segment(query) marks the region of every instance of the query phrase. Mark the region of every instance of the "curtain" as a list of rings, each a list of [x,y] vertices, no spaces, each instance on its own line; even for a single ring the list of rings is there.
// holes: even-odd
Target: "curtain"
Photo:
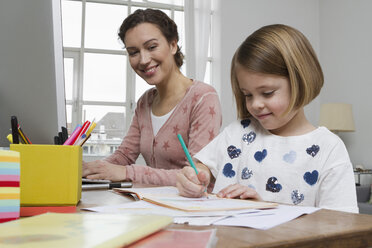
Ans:
[[[209,38],[211,26],[210,20],[211,8],[211,0],[185,0],[185,23],[186,61],[186,74],[189,78],[196,79],[203,82],[205,74],[208,56],[208,52]]]

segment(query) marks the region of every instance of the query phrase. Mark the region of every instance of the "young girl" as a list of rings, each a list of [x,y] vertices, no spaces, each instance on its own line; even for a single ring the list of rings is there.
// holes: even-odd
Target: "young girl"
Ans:
[[[177,177],[177,186],[182,196],[197,197],[203,195],[206,184],[214,183],[213,193],[221,197],[234,198],[250,198],[287,204],[313,206],[358,213],[354,176],[351,163],[346,149],[340,138],[324,127],[315,127],[305,118],[304,107],[318,95],[323,84],[323,74],[315,53],[306,37],[296,29],[283,25],[269,25],[261,28],[248,37],[237,50],[232,60],[231,73],[231,82],[236,101],[239,120],[231,124],[210,143],[194,156],[199,161],[197,165],[200,172],[197,176],[191,167],[184,167]]]
[[[119,36],[125,45],[127,51],[130,64],[134,71],[148,83],[154,87],[145,92],[138,101],[134,116],[127,134],[118,149],[110,156],[102,160],[83,163],[83,176],[92,179],[108,179],[114,181],[130,180],[136,183],[158,185],[176,185],[176,175],[187,163],[181,146],[176,135],[181,134],[192,155],[196,153],[208,143],[219,133],[222,118],[218,95],[212,86],[186,77],[181,73],[180,68],[183,63],[183,56],[178,45],[178,33],[176,23],[162,11],[153,9],[139,9],[125,19],[119,30]],[[134,164],[140,153],[145,160],[147,165]]]

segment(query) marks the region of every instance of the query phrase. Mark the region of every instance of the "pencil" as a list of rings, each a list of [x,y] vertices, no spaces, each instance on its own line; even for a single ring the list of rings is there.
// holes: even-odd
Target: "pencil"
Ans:
[[[182,134],[177,134],[177,136],[180,142],[184,152],[190,164],[195,171],[196,174],[198,174],[198,171],[193,161],[185,144],[181,135]]]
[[[24,138],[27,140],[27,144],[32,144],[32,142],[30,140],[21,128],[19,125],[19,131],[22,135],[23,133]]]
[[[26,139],[23,134],[23,133],[18,125],[18,130],[19,136],[20,136],[22,141],[23,141],[24,144],[28,144],[27,140]]]
[[[91,134],[90,134],[84,138],[80,144],[80,146],[83,146],[87,140],[91,137]]]
[[[184,152],[190,164],[195,171],[196,174],[198,174],[198,171],[194,163],[186,146],[181,135],[182,134],[177,134],[177,136],[180,142]],[[208,197],[207,188],[205,188],[204,193],[207,199],[208,198],[210,197]]]

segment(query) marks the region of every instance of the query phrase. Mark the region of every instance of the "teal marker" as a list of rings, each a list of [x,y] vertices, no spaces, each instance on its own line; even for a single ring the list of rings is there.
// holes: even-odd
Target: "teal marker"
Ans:
[[[193,161],[185,144],[181,135],[182,134],[177,134],[177,136],[180,142],[186,156],[190,164],[193,168],[194,169],[196,174],[198,174],[197,168],[196,167]]]

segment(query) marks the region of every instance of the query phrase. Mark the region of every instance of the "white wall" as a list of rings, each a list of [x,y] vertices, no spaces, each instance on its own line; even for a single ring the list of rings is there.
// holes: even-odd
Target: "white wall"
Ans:
[[[325,84],[319,97],[314,100],[310,105],[305,108],[307,117],[314,125],[318,124],[320,104],[328,102],[347,102],[353,105],[354,116],[356,127],[356,132],[346,133],[339,133],[347,147],[353,164],[363,164],[365,168],[372,169],[371,150],[372,133],[370,129],[372,125],[372,104],[370,99],[372,95],[372,77],[370,73],[372,69],[372,1],[367,0],[250,0],[213,0],[216,5],[214,27],[216,28],[214,40],[221,39],[213,44],[213,50],[217,66],[213,70],[214,82],[219,90],[223,113],[223,126],[236,119],[235,103],[231,92],[230,79],[230,63],[234,52],[244,39],[255,30],[264,25],[278,23],[282,23],[295,27],[305,34],[313,46],[318,56],[325,75]],[[370,177],[362,176],[361,182],[366,184]]]
[[[356,131],[348,133],[340,133],[340,137],[345,141],[351,160],[354,165],[361,164],[366,168],[372,169],[371,153],[372,147],[371,143],[372,139],[372,134],[371,130],[372,124],[372,53],[372,1],[366,0],[328,0],[324,1],[320,1],[320,55],[325,76],[325,85],[320,96],[321,102],[344,102],[352,104]],[[361,183],[368,183],[370,176],[366,175],[361,175]]]
[[[218,3],[218,8],[215,13],[219,22],[215,27],[220,26],[219,34],[220,36],[219,48],[214,54],[221,67],[217,66],[213,72],[214,76],[214,81],[221,92],[220,97],[222,105],[223,117],[223,126],[224,126],[236,119],[235,101],[232,94],[230,83],[230,67],[231,59],[235,51],[245,38],[257,29],[265,25],[279,23],[290,25],[302,31],[310,41],[317,53],[319,49],[319,10],[318,1],[300,0],[232,0],[226,1],[222,0],[213,0]],[[306,108],[306,112],[309,119],[314,125],[318,120],[318,114],[319,104],[317,99]]]

